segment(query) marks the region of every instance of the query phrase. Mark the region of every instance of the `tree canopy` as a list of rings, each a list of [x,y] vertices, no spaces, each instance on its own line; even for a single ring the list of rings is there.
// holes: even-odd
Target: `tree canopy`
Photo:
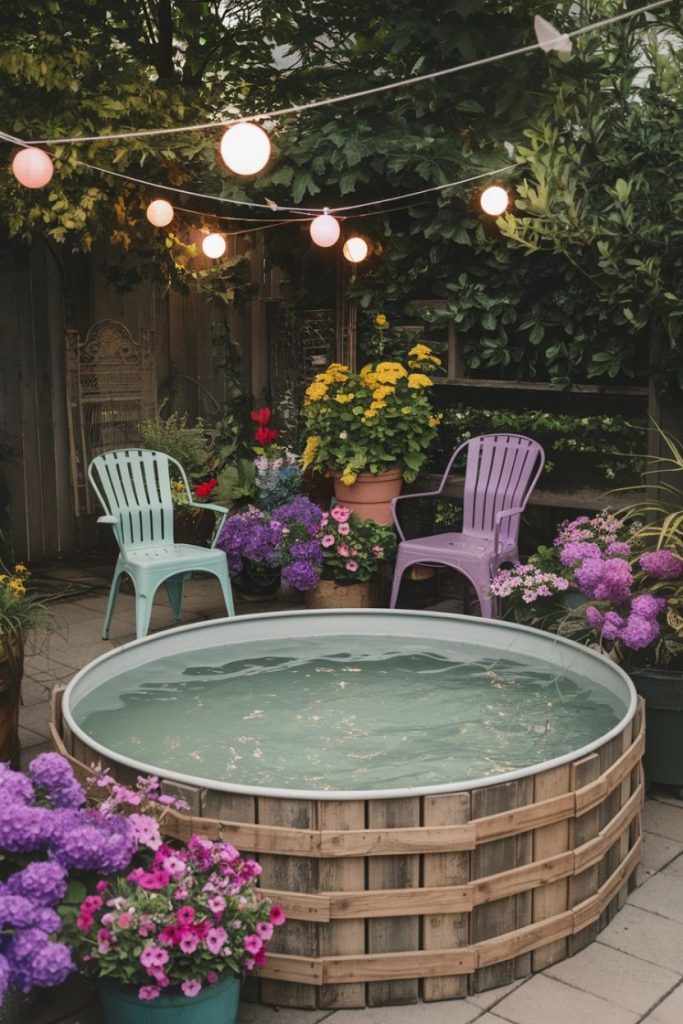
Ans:
[[[351,212],[343,225],[373,238],[375,252],[350,287],[364,309],[399,314],[410,299],[443,299],[438,316],[455,321],[471,371],[568,381],[585,377],[644,373],[651,331],[663,338],[668,361],[677,369],[680,314],[680,199],[672,182],[680,179],[681,141],[680,4],[674,3],[650,16],[648,37],[643,17],[576,39],[571,60],[539,52],[375,95],[274,120],[274,160],[255,181],[239,181],[226,172],[216,155],[221,129],[50,147],[56,174],[47,189],[33,195],[2,170],[3,218],[11,235],[27,238],[39,230],[58,242],[87,250],[102,235],[141,259],[156,260],[169,284],[181,284],[189,272],[226,301],[232,299],[238,273],[236,257],[207,269],[195,260],[192,228],[227,210],[206,200],[176,201],[186,209],[168,232],[153,232],[143,215],[151,190],[89,169],[88,163],[151,181],[228,198],[309,206],[359,205],[459,180],[512,162],[516,206],[495,225],[476,205],[477,187],[467,186]],[[540,1],[532,5],[490,0],[416,0],[410,6],[382,0],[363,6],[349,0],[243,2],[52,0],[19,0],[0,9],[0,92],[3,97],[3,130],[20,138],[43,139],[205,123],[350,92],[442,69],[533,42],[532,15],[540,12],[564,31],[623,9],[622,0]],[[305,227],[294,225],[267,231],[270,258],[286,267],[303,302],[314,253]],[[230,216],[273,216],[230,210]]]

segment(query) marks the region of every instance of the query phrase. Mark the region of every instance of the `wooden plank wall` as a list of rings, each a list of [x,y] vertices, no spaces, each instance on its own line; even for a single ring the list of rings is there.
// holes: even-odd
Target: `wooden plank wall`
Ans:
[[[172,408],[210,419],[225,396],[225,382],[214,338],[226,324],[245,350],[250,346],[251,312],[217,307],[199,293],[165,295],[147,268],[141,268],[142,279],[128,290],[118,290],[110,281],[110,272],[120,258],[103,245],[89,257],[74,256],[40,240],[30,247],[6,241],[0,253],[0,429],[10,435],[19,455],[6,469],[12,493],[11,538],[13,557],[36,563],[74,555],[84,532],[74,518],[69,471],[69,445],[66,414],[64,354],[64,329],[75,328],[83,335],[95,321],[109,317],[123,322],[137,338],[143,330],[152,331],[160,395],[173,389]],[[256,394],[263,390],[265,381],[246,378]],[[251,373],[251,362],[247,357],[244,368]]]

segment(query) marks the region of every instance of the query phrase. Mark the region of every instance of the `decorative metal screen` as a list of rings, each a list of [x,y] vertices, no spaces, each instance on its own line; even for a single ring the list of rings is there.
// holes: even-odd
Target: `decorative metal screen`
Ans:
[[[75,515],[95,511],[94,498],[86,484],[87,467],[94,456],[106,451],[139,443],[139,423],[154,414],[156,403],[156,375],[151,331],[143,330],[140,341],[136,341],[124,324],[113,320],[102,320],[92,326],[82,342],[76,330],[66,331],[66,375],[72,482]]]

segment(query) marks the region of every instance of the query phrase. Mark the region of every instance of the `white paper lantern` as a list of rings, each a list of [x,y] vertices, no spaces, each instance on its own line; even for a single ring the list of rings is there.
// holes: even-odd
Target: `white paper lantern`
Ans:
[[[220,145],[221,157],[231,171],[237,174],[247,176],[255,174],[262,170],[266,165],[270,157],[271,147],[270,140],[266,132],[256,124],[246,122],[231,126],[223,135]]]
[[[343,247],[343,255],[350,263],[358,263],[363,261],[368,255],[368,244],[362,237],[354,236],[347,239]]]
[[[213,259],[219,258],[226,252],[226,241],[224,236],[218,233],[212,233],[205,236],[202,243],[202,248],[205,255]]]
[[[508,194],[505,189],[500,186],[490,186],[481,193],[480,202],[483,210],[488,214],[494,216],[498,216],[502,214],[508,206],[509,198]]]
[[[310,234],[314,243],[322,247],[330,247],[336,243],[340,235],[340,224],[335,218],[327,213],[323,213],[315,218],[310,225]]]
[[[147,218],[151,224],[157,227],[164,227],[172,222],[174,215],[174,209],[170,202],[163,199],[158,199],[151,202],[148,206],[146,212]]]
[[[43,150],[33,147],[28,147],[19,151],[15,156],[12,162],[12,172],[19,182],[27,188],[40,188],[46,185],[52,178],[54,171],[54,165],[50,156]]]

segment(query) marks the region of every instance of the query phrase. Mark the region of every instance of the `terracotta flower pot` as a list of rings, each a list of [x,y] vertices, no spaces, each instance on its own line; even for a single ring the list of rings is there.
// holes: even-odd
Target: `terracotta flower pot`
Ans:
[[[390,501],[400,494],[402,483],[402,470],[397,467],[379,474],[360,473],[355,483],[351,485],[343,484],[339,476],[334,477],[334,490],[337,501],[343,504],[363,519],[371,519],[380,524],[385,525],[392,523]]]

